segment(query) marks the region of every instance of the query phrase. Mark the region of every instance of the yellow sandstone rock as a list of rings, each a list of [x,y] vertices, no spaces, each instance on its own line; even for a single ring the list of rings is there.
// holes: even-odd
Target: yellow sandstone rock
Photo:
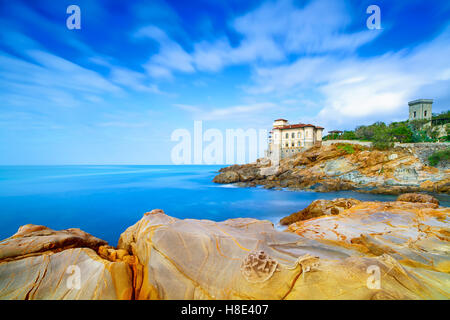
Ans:
[[[364,202],[354,204],[337,215],[325,216],[299,222],[288,227],[294,233],[276,231],[270,222],[251,219],[235,219],[219,222],[204,220],[181,220],[170,217],[160,211],[147,214],[136,224],[123,232],[118,246],[125,249],[132,248],[142,265],[142,286],[135,288],[135,299],[446,299],[450,297],[450,289],[448,271],[448,209],[442,208],[437,209],[434,203],[383,202]]]
[[[188,219],[182,220],[171,217],[158,208],[147,213],[135,224],[122,233],[116,249],[105,242],[77,229],[55,231],[42,226],[25,225],[13,236],[0,242],[0,299],[450,299],[449,219],[450,209],[440,207],[428,197],[404,196],[403,201],[383,202],[363,202],[352,199],[337,199],[311,205],[312,217],[290,224],[286,232],[276,230],[271,222],[247,218],[232,219],[221,222]]]
[[[96,250],[105,247],[106,242],[90,235],[78,229],[70,229],[59,231],[55,231],[42,226],[27,225],[20,228],[16,234],[11,237],[0,242],[0,299],[116,299],[130,300],[133,296],[132,271],[126,262],[112,262],[104,259],[97,254]]]

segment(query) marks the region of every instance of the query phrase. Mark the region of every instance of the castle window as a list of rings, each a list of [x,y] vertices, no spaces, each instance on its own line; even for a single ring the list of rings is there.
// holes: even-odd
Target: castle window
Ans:
[[[289,138],[289,134],[287,132],[286,134],[286,138]]]
[[[428,116],[427,115],[427,111],[424,111],[424,117]]]
[[[416,117],[416,112],[415,110],[413,114],[415,115],[413,115],[415,119]]]
[[[298,145],[300,148],[301,144],[300,141],[298,141]]]
[[[295,145],[295,143],[293,141],[291,145],[293,148]]]
[[[289,146],[287,142],[286,145],[287,148]]]
[[[293,138],[295,138],[295,133],[292,133],[291,136]]]
[[[301,134],[302,133],[298,132],[298,138],[301,138]]]

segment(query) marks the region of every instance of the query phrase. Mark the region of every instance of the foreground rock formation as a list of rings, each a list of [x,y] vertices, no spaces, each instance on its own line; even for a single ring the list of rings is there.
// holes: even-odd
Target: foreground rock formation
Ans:
[[[69,229],[61,231],[55,231],[44,226],[26,225],[19,228],[18,232],[11,237],[0,242],[0,299],[18,299],[22,300],[35,299],[88,299],[129,299],[133,298],[132,273],[130,266],[124,262],[113,262],[102,258],[96,253],[100,248],[104,248],[106,242],[90,235],[78,229]],[[75,278],[79,276],[79,281]]]
[[[387,151],[371,150],[364,146],[343,144],[334,144],[329,146],[315,147],[288,158],[282,159],[278,165],[272,164],[268,159],[261,159],[254,163],[243,165],[235,165],[221,169],[213,181],[217,183],[239,183],[244,186],[251,186],[262,185],[267,188],[282,188],[286,187],[294,189],[312,190],[322,192],[345,190],[352,190],[364,192],[394,194],[423,191],[443,193],[450,193],[450,170],[447,166],[438,168],[428,166],[413,148],[398,148]]]
[[[337,199],[327,203],[317,202],[302,214],[292,216],[287,232],[277,231],[271,222],[247,218],[232,219],[221,222],[174,218],[157,209],[145,214],[142,219],[122,233],[117,248],[108,247],[103,241],[76,229],[56,231],[40,226],[28,225],[23,227],[13,236],[0,242],[0,299],[450,299],[449,219],[450,209],[441,207],[428,198],[409,196],[404,201],[382,202],[363,202],[352,199]],[[76,264],[81,270],[81,284],[79,289],[68,289],[67,284],[67,267]]]

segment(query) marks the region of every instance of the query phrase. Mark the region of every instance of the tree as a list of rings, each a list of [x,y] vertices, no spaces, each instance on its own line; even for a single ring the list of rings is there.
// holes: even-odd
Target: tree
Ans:
[[[393,140],[404,143],[413,142],[413,131],[407,126],[406,122],[395,122],[390,124],[389,128],[389,132]]]
[[[372,146],[377,149],[384,150],[388,149],[392,147],[393,147],[392,136],[391,136],[389,128],[382,122],[378,122],[372,125],[372,127],[373,132],[372,141],[373,142]]]
[[[345,132],[341,135],[341,139],[344,140],[356,140],[358,139],[354,131],[343,131]]]
[[[329,134],[324,137],[323,140],[337,140],[339,137],[340,136],[336,133],[331,133],[333,134]]]

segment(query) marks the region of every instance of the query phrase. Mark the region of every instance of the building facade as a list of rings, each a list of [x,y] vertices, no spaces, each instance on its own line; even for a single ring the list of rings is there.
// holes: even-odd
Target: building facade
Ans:
[[[409,108],[409,121],[420,120],[431,120],[432,118],[432,106],[433,100],[431,99],[420,99],[408,102]]]
[[[321,145],[322,139],[323,128],[315,125],[298,123],[299,124],[289,124],[287,120],[283,119],[278,119],[274,121],[272,130],[270,133],[267,154],[268,158],[284,158],[292,155],[316,145]]]

